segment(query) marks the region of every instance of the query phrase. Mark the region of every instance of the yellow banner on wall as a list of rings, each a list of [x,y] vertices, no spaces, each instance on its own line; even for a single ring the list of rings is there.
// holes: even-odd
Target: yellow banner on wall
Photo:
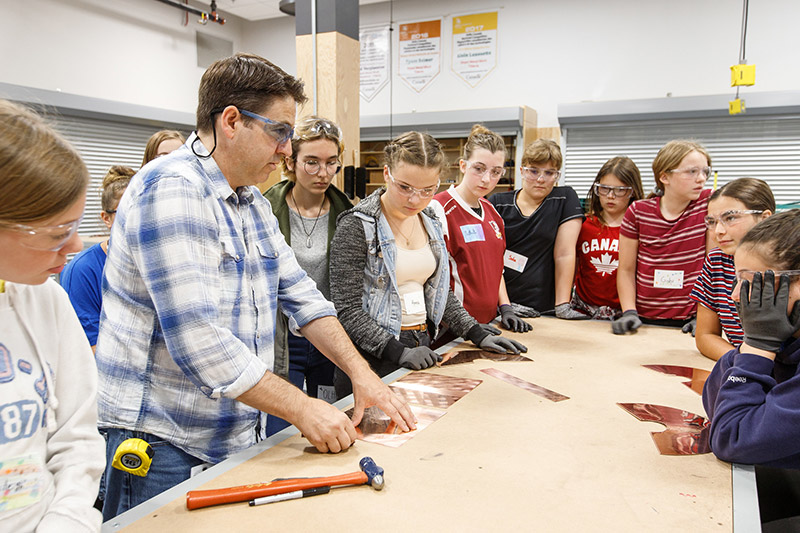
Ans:
[[[495,68],[497,61],[498,12],[483,13],[454,16],[452,22],[452,55],[451,68],[457,75],[472,87],[476,86]]]

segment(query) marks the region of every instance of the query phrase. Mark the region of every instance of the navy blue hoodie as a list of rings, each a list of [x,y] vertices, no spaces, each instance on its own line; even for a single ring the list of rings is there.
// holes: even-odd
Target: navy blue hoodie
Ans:
[[[736,349],[725,354],[716,364],[705,384],[703,392],[703,404],[711,420],[710,437],[711,447],[716,456],[724,461],[800,469],[800,351],[800,339],[791,339],[777,356],[775,362],[753,354],[741,353]]]

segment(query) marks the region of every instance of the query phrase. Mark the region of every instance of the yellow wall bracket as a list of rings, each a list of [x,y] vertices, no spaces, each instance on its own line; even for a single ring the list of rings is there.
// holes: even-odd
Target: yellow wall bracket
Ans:
[[[755,84],[755,65],[741,64],[731,66],[731,87],[740,86],[751,86]]]
[[[745,113],[746,110],[745,105],[745,100],[738,98],[729,102],[729,114],[732,115],[738,114]]]

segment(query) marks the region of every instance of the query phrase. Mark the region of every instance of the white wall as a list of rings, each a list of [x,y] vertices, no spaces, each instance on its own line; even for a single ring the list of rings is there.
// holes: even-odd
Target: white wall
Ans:
[[[729,67],[738,62],[742,8],[742,0],[507,0],[501,5],[479,0],[435,2],[428,0],[406,0],[394,2],[392,19],[397,23],[443,17],[442,73],[420,94],[395,77],[391,94],[388,86],[371,102],[361,101],[361,115],[529,105],[539,112],[539,126],[557,126],[557,104],[661,97],[732,93]],[[742,90],[771,91],[800,89],[800,69],[798,65],[800,3],[796,0],[760,0],[750,3],[747,45],[747,62],[757,65],[757,84],[752,88]],[[474,90],[450,72],[452,15],[499,10],[499,67]],[[361,7],[361,26],[389,22],[389,3]]]
[[[367,115],[527,105],[539,111],[539,126],[557,126],[557,104],[594,100],[598,101],[727,93],[731,94],[729,68],[738,58],[741,17],[741,0],[507,0],[502,4],[491,4],[483,0],[397,0],[392,5],[394,22],[444,17],[442,72],[420,95],[396,79],[369,103],[361,100],[361,115]],[[27,0],[3,2],[3,28],[0,32],[0,82],[194,113],[197,88],[203,69],[196,66],[195,32],[199,31],[233,41],[235,50],[261,54],[291,73],[296,73],[293,17],[251,22],[228,16],[228,24],[200,26],[192,14],[188,27],[182,26],[182,12],[152,0]],[[747,91],[800,90],[800,70],[798,66],[800,3],[796,0],[760,0],[750,3],[747,58],[757,65],[757,85]],[[470,88],[449,70],[451,16],[459,13],[499,10],[499,66],[479,87]],[[389,23],[389,2],[361,6],[361,25]]]

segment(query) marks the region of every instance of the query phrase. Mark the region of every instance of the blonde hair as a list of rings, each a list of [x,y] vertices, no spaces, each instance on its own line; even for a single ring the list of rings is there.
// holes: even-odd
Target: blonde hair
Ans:
[[[125,166],[115,165],[110,167],[103,179],[101,190],[101,206],[104,211],[108,212],[114,210],[135,172],[132,168]]]
[[[473,153],[477,149],[482,148],[492,153],[503,152],[505,160],[508,154],[503,138],[499,135],[480,124],[476,124],[472,128],[469,136],[463,150],[463,159],[469,160]]]
[[[657,190],[664,191],[664,185],[661,181],[661,175],[669,171],[676,169],[684,158],[693,151],[697,151],[705,157],[709,166],[711,165],[711,158],[706,149],[700,144],[692,140],[672,140],[661,148],[653,161],[652,166]]]
[[[149,139],[146,145],[142,162],[142,167],[157,157],[159,145],[166,140],[178,140],[182,143],[184,143],[185,139],[179,131],[173,130],[161,130],[152,135]]]
[[[526,147],[523,153],[521,164],[524,166],[535,164],[541,165],[549,162],[553,164],[556,169],[560,169],[563,161],[562,154],[559,145],[554,141],[546,139],[538,139]]]
[[[394,169],[401,163],[427,168],[436,168],[440,173],[446,169],[448,163],[440,143],[430,135],[426,133],[412,131],[403,134],[391,140],[384,148],[384,160],[389,169]]]
[[[70,207],[86,192],[89,180],[89,173],[78,152],[58,133],[38,115],[24,107],[0,99],[0,189],[4,192],[0,205],[0,221],[12,223],[28,223],[44,220],[63,212]]]
[[[336,144],[339,157],[343,153],[344,149],[343,135],[340,127],[332,121],[328,119],[316,116],[310,116],[303,119],[295,126],[294,135],[292,139],[292,160],[296,163],[299,150],[304,143],[311,142],[321,139],[329,140]],[[291,181],[296,181],[296,176],[295,171],[289,169],[284,158],[281,163],[282,173]]]

